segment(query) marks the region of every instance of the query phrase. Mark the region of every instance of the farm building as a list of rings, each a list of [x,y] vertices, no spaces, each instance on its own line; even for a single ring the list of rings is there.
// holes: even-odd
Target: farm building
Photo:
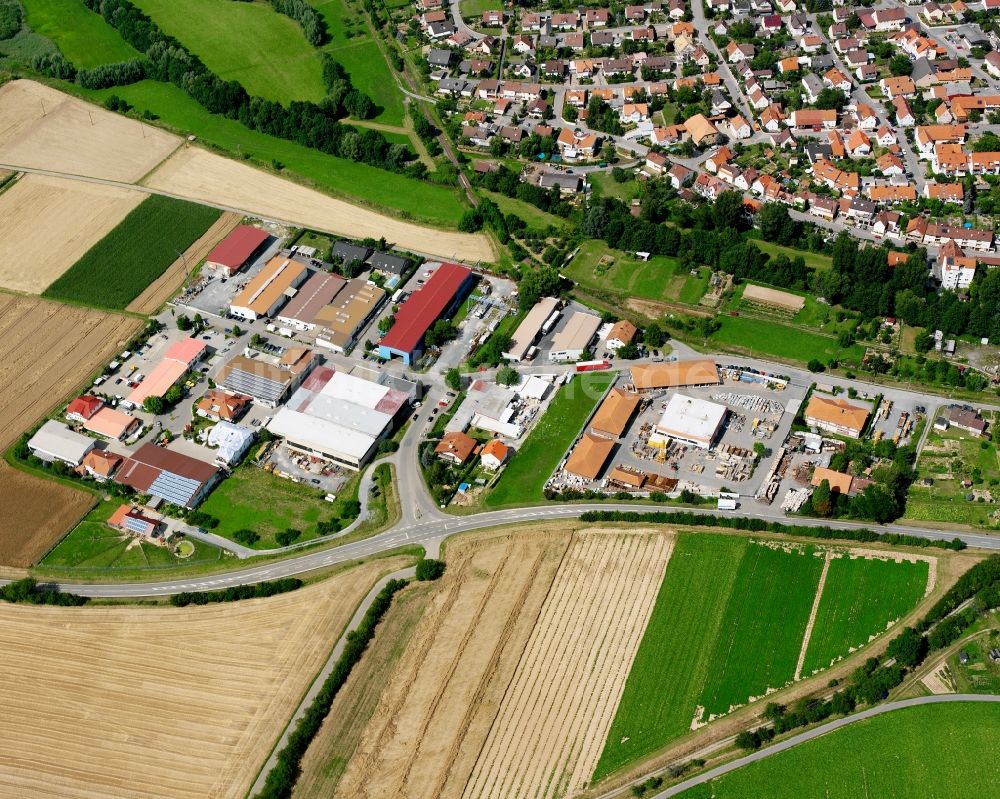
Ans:
[[[356,278],[349,281],[332,302],[320,310],[313,319],[314,326],[318,328],[316,335],[316,343],[339,353],[344,353],[355,345],[359,333],[363,330],[385,301],[386,293],[383,289],[371,284],[364,278]]]
[[[103,407],[82,425],[86,430],[111,440],[121,440],[136,431],[140,425],[140,420],[129,414],[107,407]]]
[[[326,306],[330,304],[347,283],[342,277],[328,272],[319,271],[314,273],[297,291],[295,295],[277,315],[276,321],[291,330],[308,331],[314,329],[316,315]]]
[[[205,262],[204,269],[209,272],[228,277],[234,275],[242,269],[263,249],[263,245],[268,241],[269,235],[264,231],[248,225],[241,225],[234,230],[207,255]]]
[[[270,408],[275,408],[300,386],[318,361],[312,350],[301,348],[293,348],[286,351],[280,359],[252,358],[241,355],[232,358],[222,369],[217,380],[218,385],[227,390],[252,397],[253,401]]]
[[[986,429],[987,423],[979,413],[969,406],[955,405],[951,405],[946,409],[947,421],[950,425],[964,430],[976,436],[982,436]]]
[[[615,442],[607,438],[585,432],[573,449],[564,467],[564,471],[569,474],[589,480],[595,480],[603,469],[615,446]]]
[[[593,341],[601,324],[600,316],[578,311],[571,315],[563,328],[554,335],[549,356],[550,361],[571,361],[580,359],[585,351],[589,348]]]
[[[74,467],[79,466],[87,454],[94,448],[96,440],[73,431],[55,420],[47,420],[28,441],[28,447],[35,456],[47,462],[62,462]]]
[[[159,528],[162,522],[162,517],[153,514],[145,508],[140,508],[127,504],[121,504],[107,520],[107,525],[113,528],[151,538]]]
[[[717,385],[722,382],[715,362],[709,359],[644,364],[633,366],[630,373],[632,382],[635,388],[641,391],[696,386]]]
[[[846,496],[851,492],[851,487],[853,479],[851,475],[833,470],[825,467],[816,467],[811,478],[811,485],[815,487],[820,485],[823,480],[827,481],[830,487],[831,491],[838,492]]]
[[[532,347],[545,331],[552,328],[559,317],[560,302],[557,298],[547,297],[538,301],[530,310],[514,332],[508,350],[502,353],[503,357],[511,361],[524,361]]]
[[[833,433],[856,439],[860,437],[868,418],[869,412],[867,408],[852,405],[843,400],[812,395],[804,413],[805,422],[809,425]]]
[[[316,368],[286,404],[267,424],[271,432],[284,438],[290,448],[316,455],[353,470],[359,470],[374,455],[380,440],[390,433],[398,416],[411,398],[407,392],[323,366]]]
[[[220,421],[209,430],[206,442],[208,446],[217,449],[215,460],[216,465],[227,469],[237,464],[252,444],[255,436],[254,431],[250,428],[224,421]]]
[[[294,289],[301,285],[308,277],[309,271],[301,262],[280,256],[269,260],[263,269],[247,283],[245,287],[230,303],[230,314],[251,322],[263,317],[272,317],[294,293]]]
[[[162,397],[171,388],[178,383],[203,356],[207,350],[207,345],[199,339],[187,338],[174,343],[166,352],[160,362],[130,394],[125,401],[135,407],[141,406],[147,397],[154,396]]]
[[[669,400],[662,416],[649,440],[652,446],[663,446],[669,437],[702,449],[708,449],[713,445],[721,430],[727,414],[726,406],[681,394],[673,394]]]
[[[613,388],[598,409],[593,418],[590,426],[593,431],[617,438],[621,436],[627,428],[642,400],[638,394],[624,391],[618,388]]]
[[[462,432],[455,431],[444,434],[434,450],[438,458],[452,463],[456,465],[461,465],[467,462],[475,450],[477,443],[475,439]]]
[[[777,310],[791,314],[797,314],[804,306],[805,298],[788,292],[747,283],[742,297],[745,302]]]
[[[423,352],[425,334],[438,319],[449,316],[470,291],[475,281],[475,274],[467,267],[450,263],[442,263],[422,288],[414,292],[402,305],[396,315],[394,323],[379,344],[378,353],[381,358],[388,360],[398,356],[407,364],[411,364]]]
[[[233,422],[239,419],[249,408],[253,401],[251,397],[237,393],[233,394],[217,389],[210,389],[197,404],[195,413],[199,416],[216,421],[224,421]]]
[[[192,508],[198,505],[207,495],[218,480],[221,473],[217,467],[175,451],[169,450],[151,443],[146,443],[124,461],[114,479],[116,483],[129,486],[138,493],[152,496],[161,500],[181,507]]]

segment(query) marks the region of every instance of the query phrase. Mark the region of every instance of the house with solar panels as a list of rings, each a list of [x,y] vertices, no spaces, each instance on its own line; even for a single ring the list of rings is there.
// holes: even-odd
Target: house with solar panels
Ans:
[[[185,508],[194,508],[205,498],[223,474],[219,468],[211,464],[147,442],[124,461],[114,478],[115,482],[129,486],[138,493],[151,496],[154,500],[165,502]]]
[[[107,522],[108,526],[123,531],[150,538],[159,530],[163,518],[151,513],[145,509],[126,504],[122,504],[110,517]]]

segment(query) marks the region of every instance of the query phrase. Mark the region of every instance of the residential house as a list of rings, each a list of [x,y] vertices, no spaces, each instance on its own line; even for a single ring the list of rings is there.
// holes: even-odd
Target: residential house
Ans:
[[[509,450],[508,446],[498,439],[491,439],[483,448],[480,455],[480,461],[483,467],[489,471],[496,471],[505,463],[509,456]]]
[[[454,431],[445,433],[435,448],[435,453],[440,459],[455,465],[464,465],[469,459],[475,450],[477,443],[475,439],[463,432]]]

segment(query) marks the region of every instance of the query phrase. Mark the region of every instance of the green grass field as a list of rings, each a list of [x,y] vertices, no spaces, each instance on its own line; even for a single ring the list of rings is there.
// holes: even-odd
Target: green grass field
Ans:
[[[868,643],[869,638],[885,632],[888,623],[899,619],[922,598],[927,584],[928,566],[926,562],[895,562],[872,559],[840,557],[831,560],[815,623],[803,667],[804,676],[829,667],[835,659]]]
[[[376,41],[371,35],[365,19],[366,13],[359,3],[351,6],[348,0],[309,0],[325,20],[331,39],[322,48],[341,64],[350,76],[354,86],[369,96],[382,110],[375,120],[388,124],[402,126],[404,117],[403,97],[395,81],[392,69],[383,56]]]
[[[710,268],[702,267],[698,269],[698,276],[688,274],[680,291],[678,297],[679,301],[692,305],[697,305],[702,297],[708,289],[712,273]]]
[[[634,179],[621,183],[616,182],[611,176],[610,172],[595,171],[587,175],[587,182],[591,184],[593,194],[598,197],[615,197],[627,203],[639,196],[641,189],[641,184]]]
[[[596,781],[648,754],[689,731],[693,720],[701,722],[765,694],[768,688],[781,688],[793,680],[823,563],[814,546],[781,549],[743,537],[701,533],[680,533],[628,678],[594,776]],[[885,620],[905,614],[922,596],[923,582],[913,589],[923,571],[911,564],[859,559],[828,580],[823,596],[829,597],[813,628],[811,640],[832,660],[867,642],[869,634],[884,630]],[[900,591],[900,597],[873,597],[878,585]],[[850,592],[855,587],[862,595],[860,599]],[[867,602],[878,610],[858,606]]]
[[[846,728],[742,768],[680,794],[685,799],[744,799],[755,797],[774,799],[856,799],[863,797],[894,799],[964,797],[985,797],[996,793],[996,761],[1000,753],[1000,705],[956,703],[908,708],[855,723]]]
[[[140,56],[138,52],[124,41],[116,30],[105,22],[101,16],[87,9],[81,0],[21,0],[26,13],[27,23],[33,31],[52,40],[67,59],[79,68],[89,68],[103,64],[123,61]]]
[[[771,355],[795,361],[806,362],[815,358],[825,363],[833,358],[853,363],[860,362],[864,355],[864,348],[856,343],[845,349],[840,347],[836,339],[780,323],[773,320],[745,316],[735,317],[720,315],[721,328],[712,335],[711,339],[717,343],[750,351],[755,355]]]
[[[220,520],[219,525],[211,531],[231,540],[236,530],[253,529],[261,538],[253,547],[263,549],[276,547],[275,534],[289,528],[299,529],[303,535],[296,541],[305,541],[318,536],[317,523],[341,515],[344,499],[355,495],[357,484],[356,478],[339,492],[337,502],[331,504],[323,499],[324,492],[312,486],[283,479],[250,464],[237,469],[214,490],[200,509]]]
[[[707,721],[711,715],[728,713],[732,706],[745,704],[751,696],[763,696],[769,688],[779,688],[792,680],[822,568],[822,559],[814,556],[815,550],[811,547],[789,553],[777,548],[751,544],[742,559],[734,581],[728,604],[710,661],[714,666],[709,673],[700,702],[704,710],[703,720]]]
[[[568,384],[562,387],[503,473],[497,485],[485,500],[486,507],[492,508],[543,500],[542,488],[548,479],[615,377],[612,372],[591,372],[578,375]]]
[[[299,25],[287,16],[277,13],[267,2],[234,2],[230,0],[135,0],[136,4],[167,34],[175,37],[204,62],[207,67],[224,79],[238,81],[253,95],[286,103],[293,100],[320,100],[326,95],[319,52],[306,40]]]
[[[577,254],[563,272],[586,290],[599,294],[612,290],[619,294],[657,301],[678,299],[673,293],[676,281],[672,281],[679,269],[679,263],[676,259],[665,256],[655,256],[644,262],[621,251],[612,250],[601,240],[588,240],[582,244]],[[610,259],[611,263],[602,263],[602,259]]]
[[[819,270],[832,269],[832,257],[819,253],[787,247],[754,238],[753,243],[763,252],[767,253],[774,257],[780,254],[785,254],[790,260],[801,255],[807,267]]]
[[[150,543],[136,543],[135,539],[107,526],[105,522],[121,502],[113,500],[99,504],[39,563],[42,568],[92,570],[129,570],[158,569],[216,562],[222,557],[220,549],[189,538],[194,551],[189,557],[177,558],[170,549]]]
[[[460,5],[460,9],[463,19],[474,25],[485,11],[495,10],[499,10],[503,8],[503,4],[501,0],[461,0]]]
[[[561,229],[566,227],[568,221],[560,217],[543,211],[529,203],[494,192],[479,189],[479,194],[494,202],[504,214],[514,214],[526,222],[532,228],[544,230],[551,225]]]
[[[595,775],[598,779],[652,751],[689,729],[701,691],[712,667],[710,656],[719,633],[737,571],[749,542],[746,538],[686,533],[678,536],[651,616],[631,669]]]
[[[151,283],[219,218],[221,212],[217,209],[151,194],[78,261],[43,292],[43,296],[59,300],[66,300],[109,309],[123,309]]]
[[[284,165],[285,170],[327,192],[398,212],[400,216],[451,227],[455,226],[464,209],[455,189],[431,184],[364,164],[331,156],[293,142],[252,131],[237,121],[209,113],[180,89],[170,84],[143,80],[133,85],[89,92],[76,87],[71,90],[93,101],[100,102],[113,93],[131,103],[138,111],[151,110],[163,123],[184,135],[193,134],[233,156],[248,155],[266,164],[277,161]]]

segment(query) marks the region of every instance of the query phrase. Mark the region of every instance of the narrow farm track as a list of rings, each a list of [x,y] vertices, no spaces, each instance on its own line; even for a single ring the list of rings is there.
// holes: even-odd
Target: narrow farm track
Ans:
[[[800,680],[809,644],[815,624],[830,567],[832,551],[826,550],[824,557],[824,564],[820,576],[813,603],[807,623],[793,678],[794,681]]]
[[[487,797],[561,796],[585,787],[593,771],[627,675],[672,550],[673,538],[665,534],[638,534],[604,531],[591,531],[576,534],[539,617],[464,794],[466,798]]]

